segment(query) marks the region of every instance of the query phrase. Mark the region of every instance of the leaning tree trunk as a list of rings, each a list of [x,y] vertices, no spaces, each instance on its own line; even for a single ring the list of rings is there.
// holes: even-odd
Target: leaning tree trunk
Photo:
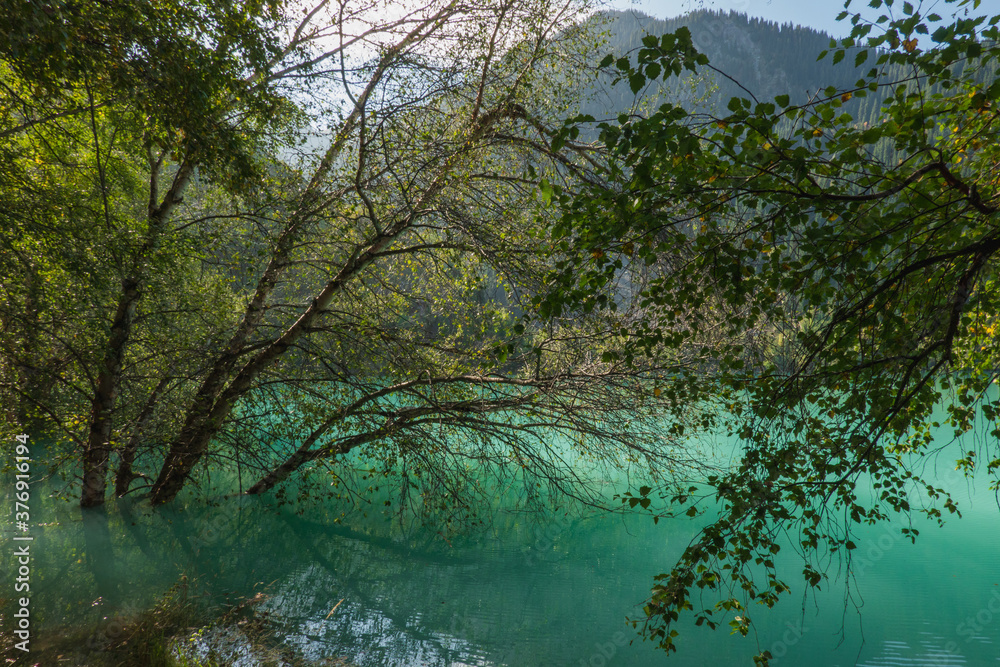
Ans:
[[[173,500],[183,487],[195,466],[207,450],[209,444],[221,428],[237,400],[249,390],[260,373],[269,367],[305,333],[320,311],[324,310],[344,282],[335,280],[316,298],[299,319],[276,340],[245,365],[224,390],[219,391],[217,386],[203,386],[189,412],[187,422],[168,453],[151,493],[152,504],[161,504]],[[372,260],[366,252],[367,263]]]
[[[380,236],[362,256],[353,256],[344,268],[296,322],[277,339],[244,366],[227,386],[227,382],[244,352],[245,343],[256,330],[266,310],[266,303],[287,263],[287,257],[314,212],[323,184],[348,140],[349,132],[363,115],[366,101],[394,56],[384,57],[379,69],[356,104],[333,145],[329,148],[306,188],[299,206],[279,239],[274,252],[236,331],[201,385],[189,409],[185,424],[172,444],[151,491],[151,501],[154,505],[172,501],[182,488],[213,437],[218,433],[236,401],[251,387],[255,378],[278,358],[305,332],[320,310],[326,307],[346,281],[374,259],[373,255],[392,240],[388,235]]]
[[[244,495],[257,495],[265,493],[282,482],[302,466],[317,459],[334,457],[346,454],[358,446],[380,439],[391,433],[393,427],[384,427],[368,432],[354,435],[338,442],[333,448],[311,449],[315,443],[339,417],[328,421],[312,433],[296,451],[279,465],[271,470],[246,491]]]
[[[192,176],[193,166],[187,161],[179,169],[169,190],[161,202],[157,202],[157,182],[163,157],[154,163],[150,158],[150,202],[146,238],[136,254],[131,275],[122,281],[122,289],[92,397],[89,435],[82,458],[83,476],[81,507],[94,507],[105,502],[113,423],[113,414],[121,384],[123,361],[131,335],[135,311],[142,294],[142,285],[147,277],[144,268],[147,256],[156,246],[164,226],[174,208],[182,201],[181,196]]]
[[[176,497],[211,438],[217,433],[238,396],[226,384],[243,355],[245,345],[260,324],[267,309],[266,302],[287,265],[288,253],[295,243],[304,224],[305,217],[301,212],[307,207],[300,207],[299,212],[286,227],[266,268],[259,280],[253,297],[247,305],[241,322],[201,384],[188,411],[185,423],[173,444],[154,484],[151,497],[154,504],[166,502]],[[245,366],[236,379],[246,374]],[[314,198],[307,195],[306,200],[311,204]]]
[[[81,500],[81,507],[92,507],[102,504],[105,499],[106,478],[111,449],[112,415],[120,387],[122,364],[137,304],[141,294],[134,279],[123,281],[123,291],[111,329],[105,355],[97,380],[92,405],[90,420],[90,431],[83,457],[83,486]]]
[[[223,392],[213,394],[214,387],[206,389],[204,385],[191,409],[185,426],[171,447],[152,490],[151,497],[152,504],[161,504],[173,500],[183,487],[195,466],[207,450],[209,443],[220,430],[236,401],[250,389],[258,376],[275,362],[309,330],[316,318],[332,301],[335,296],[358,274],[376,259],[377,254],[409,226],[411,218],[407,217],[392,229],[376,237],[363,252],[353,255],[313,301],[298,319],[275,340],[245,365]]]
[[[198,392],[183,429],[170,448],[151,493],[151,500],[154,505],[169,502],[176,497],[228,417],[234,405],[252,386],[257,377],[268,368],[310,330],[315,320],[345,287],[378,258],[379,254],[409,228],[445,187],[453,162],[446,160],[417,201],[413,202],[410,212],[386,229],[381,229],[354,251],[295,322],[278,337],[243,366],[225,389],[221,389],[225,375],[214,370]],[[513,107],[504,106],[473,120],[469,139],[459,148],[455,156],[468,151],[489,133],[494,123],[505,117],[519,116],[522,112]],[[304,225],[304,219],[313,213],[312,208],[304,204],[314,202],[318,195],[321,180],[319,171],[310,182],[304,201],[295,217]],[[359,114],[363,118],[365,101],[394,55],[384,56],[379,70],[356,105],[348,124],[352,124]],[[329,149],[320,168],[322,173],[332,168],[333,158],[344,144],[337,143]],[[229,346],[226,354],[238,355],[238,351]],[[277,263],[273,257],[268,270]],[[348,136],[344,130],[337,139]]]

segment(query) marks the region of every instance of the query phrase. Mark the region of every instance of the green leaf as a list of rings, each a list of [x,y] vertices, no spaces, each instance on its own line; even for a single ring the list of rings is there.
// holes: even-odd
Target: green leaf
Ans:
[[[553,190],[551,185],[548,180],[543,178],[539,183],[538,186],[541,197],[544,203],[551,204],[553,196]]]
[[[642,74],[638,72],[634,72],[629,75],[629,85],[633,94],[637,94],[642,90],[646,83],[646,77]]]

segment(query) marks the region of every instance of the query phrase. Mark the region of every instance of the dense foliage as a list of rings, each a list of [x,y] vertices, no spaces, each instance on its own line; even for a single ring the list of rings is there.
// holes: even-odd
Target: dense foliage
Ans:
[[[1000,84],[995,78],[999,18],[959,17],[950,22],[912,5],[872,2],[885,11],[874,23],[852,16],[852,35],[819,56],[868,67],[852,86],[827,88],[803,102],[786,93],[758,100],[748,91],[717,113],[691,112],[670,102],[599,124],[600,140],[611,156],[602,184],[579,196],[547,183],[544,188],[563,213],[552,234],[563,255],[539,311],[549,318],[602,310],[630,315],[622,322],[626,360],[685,350],[664,380],[663,397],[678,410],[695,405],[741,440],[742,455],[733,469],[674,499],[694,514],[702,507],[719,512],[669,572],[659,577],[646,608],[645,632],[667,650],[675,649],[676,623],[685,612],[714,627],[722,617],[746,635],[756,606],[769,607],[793,585],[778,576],[774,556],[784,547],[802,552],[806,584],[820,585],[830,553],[842,553],[850,571],[854,526],[917,511],[939,519],[958,510],[946,492],[920,480],[921,458],[932,455],[933,408],[944,400],[948,425],[959,434],[984,417],[993,431],[980,450],[946,454],[963,470],[1000,471],[996,394],[989,391],[997,376],[998,171]],[[603,63],[637,94],[653,82],[707,66],[686,28],[662,37],[646,36],[637,54],[606,58]],[[858,101],[872,95],[881,100],[877,120],[857,120]],[[555,142],[587,132],[592,118],[581,117],[566,126]],[[704,591],[718,604],[698,605]],[[910,526],[901,531],[912,540],[918,532]],[[916,488],[926,503],[912,503]]]
[[[46,460],[65,475],[82,475],[81,503],[102,504],[113,473],[116,495],[147,489],[154,504],[168,502],[203,471],[232,473],[234,491],[264,494],[301,469],[319,478],[316,486],[348,500],[365,500],[387,475],[399,489],[400,502],[464,517],[495,491],[481,482],[488,471],[528,503],[548,493],[599,502],[600,487],[580,465],[633,469],[654,476],[685,468],[653,408],[637,408],[632,399],[653,370],[601,362],[601,349],[615,345],[601,316],[561,326],[519,325],[522,305],[541,285],[549,247],[538,218],[534,179],[545,173],[574,188],[592,171],[573,162],[589,149],[575,144],[552,150],[546,138],[565,114],[593,45],[588,27],[580,25],[583,5],[532,1],[464,3],[367,3],[356,6],[154,1],[122,4],[27,2],[4,17],[0,68],[4,163],[0,168],[2,288],[0,376],[5,432],[26,428],[52,440]]]

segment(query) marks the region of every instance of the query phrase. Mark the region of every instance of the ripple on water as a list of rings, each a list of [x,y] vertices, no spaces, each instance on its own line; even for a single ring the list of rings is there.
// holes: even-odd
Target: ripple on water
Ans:
[[[921,630],[918,645],[913,647],[905,641],[884,640],[874,654],[863,661],[857,663],[857,667],[954,667],[972,664],[958,651],[956,643],[934,633]]]

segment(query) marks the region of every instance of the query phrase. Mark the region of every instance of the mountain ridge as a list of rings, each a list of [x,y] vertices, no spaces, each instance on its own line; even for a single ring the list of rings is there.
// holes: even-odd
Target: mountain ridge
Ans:
[[[590,20],[606,22],[605,49],[620,55],[629,53],[641,47],[643,35],[662,35],[685,26],[690,30],[695,47],[707,56],[712,66],[725,75],[721,75],[706,67],[695,76],[688,74],[670,79],[653,95],[687,106],[692,103],[712,109],[725,108],[725,103],[733,96],[746,97],[751,94],[761,100],[788,93],[795,102],[804,102],[817,91],[832,85],[839,88],[851,86],[863,73],[864,66],[855,68],[846,61],[834,66],[829,59],[817,60],[819,54],[830,47],[832,37],[825,32],[789,23],[780,24],[734,11],[699,10],[672,19],[659,19],[634,10],[607,10],[594,14]],[[633,99],[626,86],[622,90],[608,91],[599,86],[590,92],[597,93],[581,107],[582,112],[598,117],[616,113],[631,107]]]

